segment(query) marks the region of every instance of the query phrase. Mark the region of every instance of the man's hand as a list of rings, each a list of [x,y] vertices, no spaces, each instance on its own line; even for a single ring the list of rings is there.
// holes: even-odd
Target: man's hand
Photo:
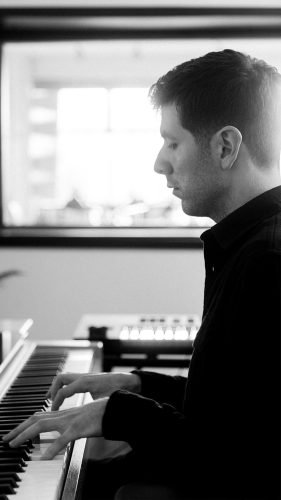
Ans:
[[[77,439],[85,437],[97,437],[102,436],[102,420],[105,410],[107,402],[109,398],[106,397],[80,407],[66,410],[50,412],[37,412],[2,438],[4,442],[9,442],[10,447],[18,447],[28,439],[32,439],[39,434],[43,432],[58,431],[61,435],[54,440],[41,458],[41,460],[48,460],[52,459],[70,442]]]
[[[90,374],[64,373],[58,375],[54,380],[48,394],[52,401],[52,410],[55,411],[60,407],[65,399],[77,393],[82,393],[89,392],[94,400],[106,396],[110,396],[115,390],[124,389],[136,393],[140,393],[141,389],[141,384],[140,377],[134,374],[128,373],[112,373]]]

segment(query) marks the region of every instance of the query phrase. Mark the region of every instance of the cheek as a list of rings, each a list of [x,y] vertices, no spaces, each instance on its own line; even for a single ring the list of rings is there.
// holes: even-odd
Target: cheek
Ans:
[[[190,168],[191,163],[191,159],[190,158],[186,153],[179,150],[174,153],[174,164],[175,170],[179,175],[184,176],[187,174]]]
[[[199,172],[197,159],[195,155],[184,155],[186,156],[180,158],[178,162],[178,173],[182,180],[186,182],[190,182],[196,178],[198,177]]]

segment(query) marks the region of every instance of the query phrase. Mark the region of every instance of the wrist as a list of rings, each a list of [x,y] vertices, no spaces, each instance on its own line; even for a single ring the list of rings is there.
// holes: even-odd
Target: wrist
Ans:
[[[141,380],[139,376],[135,374],[131,373],[120,373],[120,383],[119,385],[120,389],[123,389],[133,393],[139,394],[141,391]]]
[[[96,436],[100,437],[101,436],[103,435],[102,430],[102,425],[103,419],[106,409],[107,404],[109,400],[109,397],[105,397],[98,399],[93,403],[91,404],[95,405],[95,412],[98,416],[97,423],[97,429]]]
[[[141,378],[136,374],[130,374],[132,378],[131,381],[132,379],[134,390],[130,391],[135,393],[137,394],[140,394],[141,392]]]

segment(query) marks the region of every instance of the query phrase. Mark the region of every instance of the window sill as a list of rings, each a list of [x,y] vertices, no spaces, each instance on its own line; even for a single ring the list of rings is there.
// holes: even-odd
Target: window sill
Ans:
[[[207,229],[206,227],[194,228],[85,228],[33,228],[29,227],[13,228],[9,227],[0,229],[0,246],[25,247],[95,247],[118,248],[202,248],[202,243],[199,236]]]

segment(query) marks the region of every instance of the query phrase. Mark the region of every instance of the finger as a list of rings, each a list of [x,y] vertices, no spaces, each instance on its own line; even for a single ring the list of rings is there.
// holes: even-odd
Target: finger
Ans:
[[[4,442],[8,442],[12,440],[21,433],[37,422],[41,419],[47,419],[56,417],[60,416],[66,412],[63,411],[61,412],[37,412],[17,426],[8,433],[2,438]]]
[[[2,438],[4,442],[6,442],[10,441],[16,437],[19,434],[32,425],[36,422],[38,417],[45,414],[45,413],[41,412],[39,413],[37,412],[30,417],[26,420],[21,423],[13,429]]]
[[[69,442],[74,440],[74,438],[69,431],[68,429],[65,433],[60,436],[54,441],[52,443],[41,457],[40,460],[51,460],[62,450],[66,447]]]
[[[52,411],[56,411],[61,406],[65,399],[72,396],[77,393],[82,392],[84,392],[83,387],[83,383],[82,379],[78,379],[68,385],[63,386],[65,387],[60,388],[52,402],[52,408],[51,406]]]
[[[26,429],[19,433],[17,433],[16,437],[11,440],[9,444],[11,448],[18,447],[26,441],[35,437],[42,432],[52,431],[57,430],[58,425],[54,418],[45,418],[43,419],[39,419],[32,424],[27,427]]]
[[[51,386],[47,394],[47,397],[51,397],[51,399],[54,399],[59,389],[65,385],[67,385],[72,382],[76,379],[78,374],[70,373],[64,373],[56,376],[53,381]]]

